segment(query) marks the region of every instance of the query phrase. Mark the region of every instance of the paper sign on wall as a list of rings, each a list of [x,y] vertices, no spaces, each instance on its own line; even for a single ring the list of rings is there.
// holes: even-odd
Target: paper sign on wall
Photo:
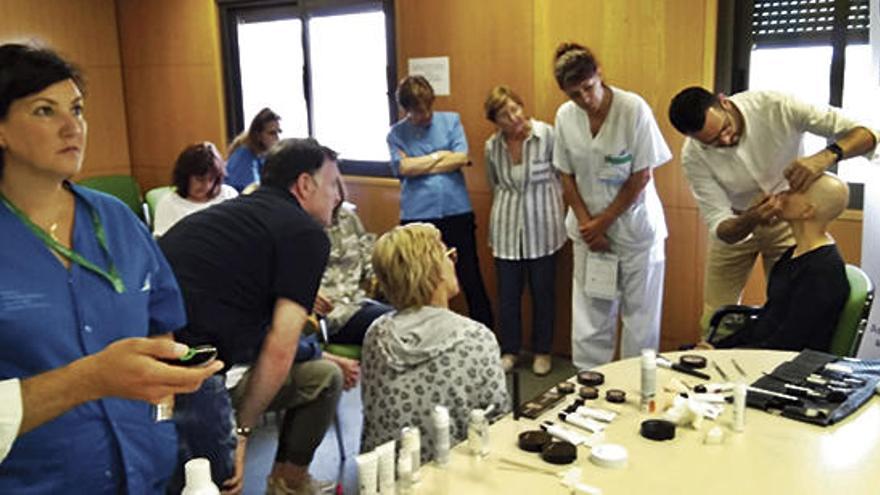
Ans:
[[[442,57],[435,57],[413,58],[408,59],[408,75],[422,75],[428,80],[433,88],[435,95],[442,96],[446,96],[450,95],[449,57],[444,56]]]

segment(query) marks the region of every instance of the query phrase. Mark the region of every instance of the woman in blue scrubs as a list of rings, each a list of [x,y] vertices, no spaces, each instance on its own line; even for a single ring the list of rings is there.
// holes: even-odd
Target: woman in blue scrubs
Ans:
[[[281,117],[268,108],[263,108],[253,119],[247,131],[238,135],[230,146],[226,172],[225,182],[241,193],[248,185],[259,184],[264,161],[264,156],[268,149],[279,141],[281,132],[280,123]]]
[[[116,198],[74,185],[69,179],[81,170],[86,144],[87,128],[84,112],[83,82],[78,70],[49,50],[9,43],[0,47],[0,237],[0,379],[26,379],[98,353],[114,342],[133,337],[170,338],[170,332],[184,326],[186,316],[178,286],[167,263],[145,226]],[[156,422],[151,404],[117,397],[138,397],[137,388],[149,388],[155,377],[172,368],[144,355],[118,363],[118,369],[103,369],[87,378],[91,383],[110,381],[105,375],[129,374],[131,367],[151,359],[140,380],[130,382],[130,387],[103,394],[113,397],[85,402],[19,437],[0,467],[0,493],[30,494],[35,493],[162,493],[177,461],[176,432],[171,422]],[[65,391],[64,395],[83,395],[82,389]],[[205,371],[216,372],[216,364]]]

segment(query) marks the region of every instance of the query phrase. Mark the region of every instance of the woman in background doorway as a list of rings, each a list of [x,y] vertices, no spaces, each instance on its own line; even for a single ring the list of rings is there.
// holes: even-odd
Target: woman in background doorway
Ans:
[[[227,174],[225,182],[240,192],[249,185],[260,182],[260,177],[264,163],[264,156],[267,150],[279,141],[281,132],[280,123],[281,117],[268,108],[263,108],[253,119],[247,131],[236,137],[229,149],[229,156],[227,162]]]

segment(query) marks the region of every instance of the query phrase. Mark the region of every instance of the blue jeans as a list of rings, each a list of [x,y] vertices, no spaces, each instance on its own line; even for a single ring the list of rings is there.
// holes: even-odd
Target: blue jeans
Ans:
[[[183,464],[191,458],[204,457],[210,461],[213,482],[219,487],[226,480],[233,476],[235,468],[234,457],[237,441],[234,431],[234,413],[230,396],[226,388],[224,375],[214,375],[203,382],[202,386],[195,392],[176,396],[173,419],[178,431],[179,466],[169,485],[169,493],[180,493],[184,484]]]

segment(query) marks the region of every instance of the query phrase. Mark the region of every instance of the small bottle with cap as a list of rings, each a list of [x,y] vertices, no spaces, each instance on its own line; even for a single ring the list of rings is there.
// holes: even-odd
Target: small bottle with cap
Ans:
[[[219,489],[213,482],[211,478],[211,472],[209,459],[203,458],[194,458],[185,463],[185,481],[186,483],[181,495],[219,495]]]
[[[439,466],[445,466],[449,463],[450,447],[450,422],[449,411],[445,406],[439,405],[435,405],[432,414],[432,420],[435,438],[434,439],[435,454],[434,459]]]
[[[473,409],[470,414],[468,429],[468,444],[471,451],[475,456],[485,456],[489,454],[489,426],[484,409]]]

